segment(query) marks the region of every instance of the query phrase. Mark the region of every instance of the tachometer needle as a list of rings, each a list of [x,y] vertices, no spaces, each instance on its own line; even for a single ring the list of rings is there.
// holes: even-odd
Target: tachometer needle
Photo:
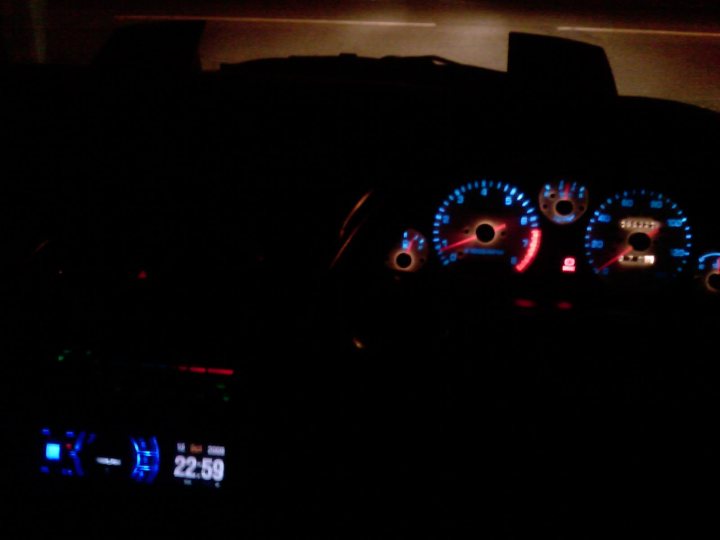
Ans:
[[[440,252],[444,252],[464,245],[472,243],[477,241],[477,239],[474,235],[470,237],[465,239],[454,243],[444,247],[440,249]]]
[[[446,246],[440,250],[441,253],[458,247],[478,241],[478,236],[471,236],[465,239]],[[493,237],[507,228],[507,223],[501,223],[500,225],[494,226],[487,224],[483,224],[482,227],[486,227],[488,226],[492,227],[493,235],[486,241],[488,242],[492,241]]]
[[[617,255],[598,268],[597,271],[599,272],[607,268],[613,264],[619,261],[623,257],[633,251],[634,248],[632,246],[628,246],[628,247],[624,249]],[[657,228],[653,229],[647,233],[647,236],[652,239],[659,233],[660,229],[658,226]]]

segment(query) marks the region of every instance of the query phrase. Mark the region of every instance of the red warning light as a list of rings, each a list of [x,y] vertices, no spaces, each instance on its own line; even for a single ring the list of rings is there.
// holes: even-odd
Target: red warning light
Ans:
[[[148,277],[148,273],[144,270],[140,270],[137,275],[137,279],[140,280],[146,280]]]
[[[566,257],[563,262],[562,268],[562,272],[567,273],[574,273],[576,270],[576,259],[573,257]]]
[[[230,369],[220,368],[207,368],[207,373],[209,374],[227,376],[231,376],[234,374],[234,370]]]
[[[178,371],[185,372],[200,374],[208,374],[215,375],[230,376],[234,375],[234,370],[226,368],[219,368],[199,366],[191,366],[181,365],[177,367]]]

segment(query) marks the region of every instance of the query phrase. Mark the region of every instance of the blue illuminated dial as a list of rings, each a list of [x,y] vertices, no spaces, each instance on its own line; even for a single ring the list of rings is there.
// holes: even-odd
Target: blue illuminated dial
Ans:
[[[428,249],[428,244],[425,237],[419,232],[413,229],[405,229],[400,236],[400,240],[390,251],[386,264],[392,269],[398,272],[414,272],[419,270],[425,263],[427,259]]]
[[[539,193],[539,201],[540,209],[545,216],[554,223],[561,225],[566,225],[574,222],[584,215],[587,209],[589,200],[589,194],[586,187],[576,182],[568,180],[561,180],[558,182],[545,184]]]
[[[472,260],[510,265],[516,272],[523,272],[532,264],[540,248],[541,236],[538,213],[528,198],[516,188],[502,181],[480,180],[460,186],[447,196],[435,213],[432,235],[433,246],[442,264],[446,266],[459,261]]]
[[[671,276],[684,271],[687,267],[691,252],[693,235],[685,213],[675,202],[660,193],[642,189],[635,189],[621,192],[605,200],[591,216],[585,233],[585,248],[588,262],[595,272],[602,275],[620,272],[652,272],[659,276]]]
[[[698,275],[704,288],[709,292],[715,294],[720,294],[720,252],[714,252],[706,253],[699,257],[697,267]]]

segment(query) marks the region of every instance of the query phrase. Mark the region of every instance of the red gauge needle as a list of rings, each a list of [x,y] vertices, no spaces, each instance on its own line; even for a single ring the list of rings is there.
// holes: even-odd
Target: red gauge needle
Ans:
[[[720,258],[718,258],[716,262],[716,269],[719,273],[720,271]]]
[[[632,247],[628,247],[614,257],[598,268],[598,272],[602,271],[613,264],[617,262],[623,257],[631,252],[633,249]]]
[[[564,191],[563,195],[563,199],[568,199],[569,197],[570,188],[570,184],[568,183],[565,188]]]
[[[409,240],[406,249],[405,247],[405,252],[409,253],[410,252],[412,251],[413,245],[415,240],[414,236],[413,238]]]
[[[477,239],[474,235],[470,237],[441,248],[440,252],[444,252],[461,246],[464,245],[472,243],[477,241]]]
[[[597,269],[598,272],[602,271],[613,264],[617,262],[623,257],[633,251],[633,247],[629,246],[621,251],[620,253],[608,261]],[[655,237],[659,232],[660,228],[658,227],[646,233],[648,237],[651,238]]]
[[[440,252],[444,252],[458,247],[478,241],[477,236],[472,236],[463,240],[456,242],[445,247],[441,248]],[[496,226],[492,226],[495,234],[501,232],[507,228],[507,225],[505,223]]]

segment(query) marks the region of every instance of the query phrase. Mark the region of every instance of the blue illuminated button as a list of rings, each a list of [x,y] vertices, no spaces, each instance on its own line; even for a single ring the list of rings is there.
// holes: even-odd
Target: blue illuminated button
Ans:
[[[56,461],[60,460],[61,447],[60,444],[54,443],[46,443],[45,453],[46,459],[52,461]]]

